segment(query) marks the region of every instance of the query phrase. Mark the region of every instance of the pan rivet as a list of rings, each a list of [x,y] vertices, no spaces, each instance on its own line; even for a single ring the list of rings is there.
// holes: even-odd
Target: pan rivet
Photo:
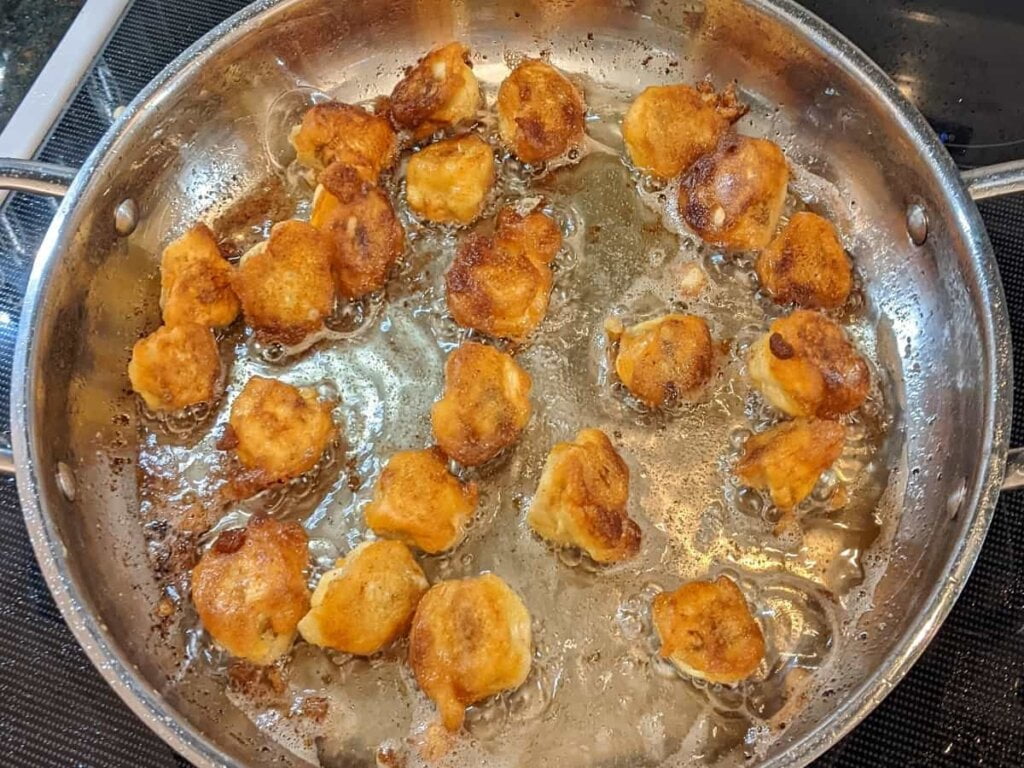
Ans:
[[[74,501],[76,494],[76,484],[73,472],[67,464],[61,461],[57,463],[56,481],[61,492],[68,501]]]
[[[114,214],[115,231],[122,236],[129,236],[135,229],[138,222],[138,211],[136,203],[133,199],[129,198],[121,202],[116,208]]]
[[[926,241],[928,233],[928,220],[927,213],[923,205],[915,202],[909,205],[906,212],[907,228],[908,233],[912,241],[916,245],[921,245]]]

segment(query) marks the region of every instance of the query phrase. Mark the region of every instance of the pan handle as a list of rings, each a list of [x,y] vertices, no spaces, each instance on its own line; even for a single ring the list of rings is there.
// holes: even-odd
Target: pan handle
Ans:
[[[1024,192],[1024,160],[1019,160],[971,169],[963,172],[962,176],[967,186],[968,193],[976,201],[1017,193]]]
[[[0,158],[0,190],[14,191],[60,198],[65,195],[69,186],[77,174],[77,170],[54,164],[36,161],[7,158]],[[11,446],[5,441],[0,440],[0,475],[14,475],[15,469]]]

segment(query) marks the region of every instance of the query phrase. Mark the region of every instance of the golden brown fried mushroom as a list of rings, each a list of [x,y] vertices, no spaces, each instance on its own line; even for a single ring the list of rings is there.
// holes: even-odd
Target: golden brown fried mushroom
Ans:
[[[211,328],[195,324],[182,324],[170,327],[163,326],[134,344],[128,368],[129,377],[133,390],[141,396],[152,411],[176,411],[191,405],[214,401],[220,395],[221,363],[217,344]]]
[[[312,596],[310,610],[298,624],[298,629],[304,639],[311,644],[357,655],[370,655],[376,653],[407,632],[418,604],[429,585],[422,570],[407,547],[399,541],[375,541],[362,543],[321,577]]]
[[[337,431],[331,416],[332,404],[320,400],[313,389],[295,387],[277,380],[254,376],[248,382],[232,404],[228,425],[230,430],[220,444],[225,448],[233,448],[253,487],[265,486],[296,477],[312,469],[320,459]]]
[[[524,59],[499,86],[497,102],[500,135],[506,146],[523,162],[533,164],[553,159],[580,145],[584,138],[584,125],[585,109],[582,96],[577,88],[566,76],[546,62],[536,59]]]
[[[695,401],[703,395],[714,371],[715,354],[711,335],[705,320],[695,315],[669,314],[628,328],[621,334],[615,365],[616,374],[630,392],[649,406],[656,407],[677,401]]]
[[[163,252],[161,260],[161,289],[160,304],[165,324],[170,326],[187,323],[215,327],[227,326],[235,320],[239,311],[239,301],[232,288],[231,281],[232,268],[221,252],[213,232],[204,224],[197,224],[167,246]]]
[[[449,310],[458,324],[495,336],[521,341],[534,331],[546,314],[552,282],[550,263],[561,244],[561,233],[554,221],[543,213],[535,212],[522,216],[509,207],[499,214],[497,227],[493,237],[477,235],[467,238],[460,246],[446,277],[446,293]]]
[[[274,224],[268,240],[255,246],[244,255],[234,275],[233,285],[241,301],[246,322],[262,339],[287,344],[296,344],[323,327],[324,320],[333,310],[335,293],[332,263],[335,257],[333,240],[307,222],[290,220]]]
[[[520,597],[499,577],[488,573],[476,578],[443,582],[432,587],[422,599],[416,612],[410,634],[409,662],[420,688],[435,702],[444,726],[451,731],[461,728],[467,706],[503,691],[518,688],[527,678],[531,665],[531,618]]]
[[[318,173],[337,161],[353,167],[364,181],[376,183],[381,173],[392,166],[397,155],[397,138],[387,118],[373,114],[358,106],[335,102],[329,102],[312,106],[305,114],[300,124],[292,133],[291,140],[300,163]]]
[[[843,449],[846,428],[837,422],[815,419],[798,419],[776,425],[762,433],[751,436],[747,441],[736,471],[737,475],[746,485],[759,490],[768,490],[775,506],[784,511],[790,510],[802,501],[810,494],[821,475],[838,459]]]
[[[530,417],[531,409],[529,394],[532,384],[530,376],[507,354],[484,344],[466,342],[450,353],[445,363],[445,387],[443,397],[433,405],[431,413],[433,429],[439,446],[446,455],[466,466],[476,466],[493,458],[518,440]]]
[[[398,539],[432,555],[450,549],[461,541],[467,524],[475,511],[478,495],[476,483],[463,484],[449,472],[444,453],[436,449],[398,452],[390,458],[380,477],[372,500],[363,513],[368,525],[377,535]]]
[[[696,581],[685,584],[672,593],[661,593],[654,598],[652,609],[653,622],[661,644],[660,655],[672,661],[683,673],[715,683],[735,684],[753,675],[764,657],[765,649],[763,634],[742,593],[731,579],[721,575],[716,581]]]
[[[781,149],[770,140],[727,134],[712,153],[699,158],[682,178],[679,189],[679,212],[700,237],[709,243],[734,250],[757,250],[767,246],[775,232],[783,209],[788,181],[788,166]]]
[[[419,151],[409,159],[406,176],[406,195],[409,206],[419,216],[433,222],[464,224],[471,222],[480,215],[495,178],[493,151],[488,143],[475,133],[437,142]]]
[[[627,514],[629,470],[604,432],[596,429],[584,429],[576,437],[575,441],[555,444],[547,458],[537,491],[527,517],[530,527],[541,536],[557,545],[580,547],[594,560],[601,563],[617,562],[634,556],[639,550],[641,535],[639,527]]]
[[[404,231],[386,194],[374,185],[361,179],[353,167],[335,162],[323,172],[314,196],[310,223],[333,240],[334,272],[339,294],[351,300],[383,288],[391,269],[403,252],[405,241]]]
[[[453,42],[431,51],[410,68],[391,93],[390,108],[391,119],[397,127],[412,130],[415,138],[422,139],[441,129],[473,121],[481,104],[479,84],[471,68],[468,48],[460,43]]]
[[[807,308],[838,308],[846,302],[852,287],[852,268],[834,227],[829,221],[813,213],[800,211],[794,215],[779,235],[759,254],[755,268],[763,288],[778,303],[794,303]]]
[[[230,654],[259,665],[270,664],[289,651],[295,636],[297,624],[309,608],[309,594],[305,573],[308,560],[307,537],[302,527],[294,522],[283,522],[267,517],[255,516],[245,528],[225,531],[220,535],[193,570],[191,583],[192,599],[202,624],[216,642]]]
[[[788,316],[775,320],[767,333],[752,345],[748,359],[749,372],[754,383],[773,406],[792,416],[816,416],[822,418],[832,418],[857,409],[866,399],[870,383],[870,373],[866,362],[849,340],[841,327],[820,313],[807,310],[796,310]]]
[[[667,180],[685,171],[700,157],[713,151],[731,125],[746,113],[747,107],[737,100],[733,83],[726,87],[721,94],[716,94],[709,83],[703,82],[695,88],[682,84],[648,87],[637,96],[630,106],[622,123],[622,134],[631,160],[636,167],[660,179]]]

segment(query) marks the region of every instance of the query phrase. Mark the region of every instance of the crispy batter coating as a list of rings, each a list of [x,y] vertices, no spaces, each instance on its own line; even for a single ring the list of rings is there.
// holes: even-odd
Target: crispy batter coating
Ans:
[[[407,632],[416,607],[429,585],[424,573],[405,544],[397,541],[374,541],[361,544],[321,577],[312,596],[310,610],[298,624],[298,629],[304,639],[311,644],[357,655],[370,655],[376,653]]]
[[[678,204],[681,215],[700,237],[709,243],[734,250],[757,250],[767,246],[775,233],[785,200],[788,178],[788,166],[781,149],[772,141],[736,135],[726,135],[712,153],[699,158],[681,179]]]
[[[309,594],[305,573],[308,560],[307,537],[302,526],[294,522],[283,522],[264,516],[254,516],[245,528],[224,531],[204,554],[192,573],[192,599],[202,624],[216,642],[232,655],[259,665],[268,665],[289,651],[295,637],[297,624],[309,608]]]
[[[672,661],[683,673],[715,683],[735,684],[749,677],[756,671],[764,656],[765,644],[760,626],[754,618],[743,594],[731,579],[722,575],[715,581],[697,581],[686,583],[674,592],[658,594],[654,599],[652,607],[653,621],[662,646],[659,655]]]
[[[314,389],[295,387],[277,380],[254,376],[246,384],[233,403],[229,418],[230,436],[229,445],[233,447],[242,466],[253,475],[253,484],[264,486],[294,478],[312,469],[321,457],[335,435],[336,429],[331,416],[332,404],[319,400]]]
[[[778,304],[794,303],[807,308],[839,308],[845,303],[852,288],[852,268],[834,227],[828,220],[809,212],[799,212],[794,215],[779,235],[759,254],[755,268],[763,288]]]
[[[487,345],[467,341],[450,353],[445,363],[445,388],[442,398],[433,405],[431,413],[433,429],[439,446],[445,454],[465,466],[474,466],[484,463],[518,440],[532,413],[529,395],[532,384],[530,376],[507,354]]]
[[[820,477],[839,457],[843,449],[846,429],[838,422],[815,419],[797,419],[779,424],[748,439],[736,471],[737,475],[746,485],[761,490],[768,490],[776,507],[784,511],[791,510],[809,495]]]
[[[324,319],[332,312],[335,296],[332,263],[335,258],[333,240],[308,223],[295,219],[274,224],[268,240],[255,246],[244,255],[234,276],[233,285],[241,301],[246,323],[255,330],[260,338],[285,344],[297,344],[310,334],[323,328]]]
[[[752,345],[748,359],[749,372],[754,383],[773,406],[792,416],[817,416],[821,418],[832,418],[857,409],[866,399],[870,383],[870,373],[866,362],[849,340],[841,327],[820,313],[807,310],[796,310],[788,316],[775,320],[766,334]]]
[[[239,311],[239,301],[234,292],[231,283],[232,268],[221,252],[213,232],[203,223],[194,226],[166,247],[161,257],[161,289],[160,304],[165,324],[170,326],[186,323],[194,323],[211,327],[229,326],[236,318]]]
[[[557,69],[540,59],[524,59],[500,85],[497,97],[497,107],[500,135],[506,146],[523,162],[533,164],[553,159],[580,145],[584,138],[585,109],[582,95],[575,85]]]
[[[648,87],[637,96],[630,106],[622,123],[623,138],[632,163],[638,168],[658,178],[667,180],[685,171],[700,157],[713,151],[730,126],[746,113],[748,108],[737,100],[734,85],[730,83],[719,95],[708,82],[702,82],[695,88],[682,84]]]
[[[372,114],[361,107],[337,102],[327,102],[311,107],[291,135],[291,140],[300,163],[318,173],[337,161],[353,167],[362,179],[375,184],[381,173],[392,166],[397,156],[397,139],[394,131],[385,117]]]
[[[516,689],[525,681],[530,671],[532,649],[531,618],[520,597],[500,577],[487,573],[475,578],[442,582],[433,586],[422,599],[414,617],[410,637],[409,662],[421,689],[435,702],[444,726],[452,732],[462,726],[466,706],[503,691]]]
[[[406,180],[406,195],[409,206],[419,216],[433,222],[464,224],[471,222],[480,215],[495,178],[493,149],[477,134],[466,135],[437,142],[412,155],[408,162]]]
[[[670,314],[626,328],[619,341],[619,347],[615,362],[615,369],[619,378],[632,394],[652,408],[677,401],[693,401],[699,399],[704,393],[713,373],[715,357],[712,339],[706,320],[698,316],[681,314]]]
[[[335,162],[323,172],[314,195],[310,223],[333,239],[334,272],[339,294],[353,300],[384,287],[390,271],[404,250],[405,234],[387,195],[374,185],[361,179],[355,168]]]
[[[534,331],[546,314],[553,277],[549,264],[561,246],[561,233],[554,220],[539,211],[523,216],[508,206],[499,213],[496,231],[492,237],[474,235],[463,241],[446,275],[446,293],[449,310],[458,324],[495,336],[521,341]]]
[[[631,558],[639,551],[641,536],[639,527],[627,512],[629,469],[603,431],[596,429],[583,429],[574,441],[555,444],[547,458],[537,491],[526,518],[532,529],[542,537],[558,545],[580,547],[596,562],[609,563]]]
[[[220,395],[221,365],[217,344],[211,329],[199,324],[183,324],[169,327],[163,326],[135,343],[128,367],[128,374],[133,390],[141,396],[152,411],[176,411],[188,406],[215,400]]]
[[[363,512],[368,526],[378,535],[398,539],[431,555],[451,549],[462,540],[467,525],[474,513],[478,497],[477,483],[463,484],[449,472],[445,456],[438,448],[423,450],[398,452],[391,457],[378,480],[373,499]]]
[[[468,48],[460,43],[452,42],[431,51],[418,61],[392,91],[390,102],[391,119],[397,127],[412,130],[415,138],[422,139],[441,129],[473,121],[481,104],[479,84],[472,71]]]

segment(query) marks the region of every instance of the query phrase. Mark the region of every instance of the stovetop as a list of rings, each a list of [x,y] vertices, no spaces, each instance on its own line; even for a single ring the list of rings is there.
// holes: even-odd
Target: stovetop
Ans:
[[[877,710],[815,765],[823,768],[846,766],[1021,766],[1024,759],[1024,492],[1002,498],[977,566],[953,612],[924,656]],[[32,766],[93,766],[105,768],[170,768],[188,765],[135,718],[93,668],[65,626],[40,575],[23,524],[13,481],[0,479],[0,765],[21,768]],[[805,0],[804,4],[842,31],[877,61],[930,120],[961,166],[968,167],[1024,157],[1024,4],[1011,0],[860,0],[856,2]],[[124,104],[180,51],[221,20],[247,4],[242,0],[135,0],[38,156],[43,160],[79,166],[111,122],[115,107]],[[21,295],[32,259],[56,207],[54,201],[15,194],[0,212],[0,413],[7,413],[9,375]],[[1024,199],[1023,195],[985,203],[980,207],[996,251],[1012,320],[1018,389],[1024,385]],[[1013,444],[1024,444],[1024,397],[1015,398]]]

